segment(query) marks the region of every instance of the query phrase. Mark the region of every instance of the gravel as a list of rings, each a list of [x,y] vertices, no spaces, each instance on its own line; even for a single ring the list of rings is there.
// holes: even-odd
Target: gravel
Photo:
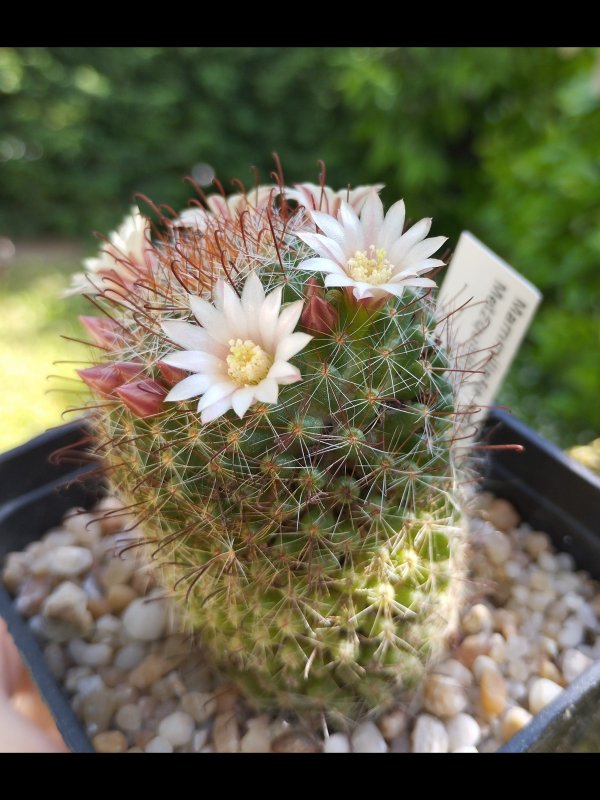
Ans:
[[[477,497],[470,523],[472,544],[470,576],[476,595],[466,604],[453,650],[429,672],[421,690],[376,718],[364,721],[349,733],[324,726],[310,730],[287,713],[257,715],[246,706],[236,690],[213,672],[199,647],[192,642],[171,604],[132,551],[119,552],[121,528],[131,528],[131,520],[114,513],[120,507],[112,497],[102,501],[96,513],[69,511],[63,523],[22,552],[9,554],[4,563],[3,580],[42,646],[53,676],[63,685],[97,752],[328,752],[449,752],[454,753],[493,752],[520,730],[600,656],[600,585],[576,567],[570,554],[555,552],[548,535],[523,523],[510,503],[483,492]],[[104,520],[97,513],[102,510],[114,512]]]

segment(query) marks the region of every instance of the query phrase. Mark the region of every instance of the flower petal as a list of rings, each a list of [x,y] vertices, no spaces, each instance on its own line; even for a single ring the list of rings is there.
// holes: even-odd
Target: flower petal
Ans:
[[[247,315],[245,314],[239,297],[234,289],[229,283],[223,282],[222,299],[222,307],[223,313],[227,321],[229,330],[231,334],[230,338],[237,338],[246,339],[248,335]]]
[[[176,401],[185,400],[199,395],[206,391],[213,381],[212,375],[201,375],[197,374],[188,377],[176,384],[169,392],[165,398],[165,401]]]
[[[420,261],[430,256],[434,253],[447,241],[447,237],[441,236],[424,239],[416,244],[415,244],[405,256],[404,259],[412,261]]]
[[[255,387],[253,387],[256,399],[261,402],[272,404],[276,403],[278,399],[279,386],[276,380],[268,378],[266,378]]]
[[[202,298],[195,296],[190,296],[189,300],[191,308],[196,318],[211,338],[222,344],[227,344],[232,337],[227,319],[215,306]]]
[[[355,286],[357,281],[344,273],[342,274],[330,274],[326,275],[324,282],[325,287],[332,287]]]
[[[389,208],[384,220],[379,236],[378,243],[378,247],[382,248],[389,252],[394,244],[402,235],[405,218],[405,205],[403,200],[399,200]]]
[[[198,406],[198,410],[202,411],[218,401],[233,394],[239,387],[236,384],[229,380],[214,383],[214,379],[211,375],[212,384],[205,392]]]
[[[345,232],[342,226],[332,215],[321,212],[314,211],[311,216],[316,225],[321,229],[327,238],[334,241],[343,250],[345,243]]]
[[[343,264],[347,259],[346,253],[339,244],[323,235],[309,232],[299,232],[298,237],[321,256],[325,258],[329,258],[338,263]]]
[[[242,418],[255,400],[255,388],[254,386],[239,388],[231,397],[231,406],[240,419]]]
[[[201,327],[183,321],[173,320],[169,320],[161,323],[161,326],[168,338],[176,344],[188,350],[210,350],[214,342]]]
[[[269,371],[267,377],[275,379],[280,383],[287,382],[295,382],[301,378],[301,374],[298,368],[290,364],[287,361],[279,360],[274,362]]]
[[[297,264],[296,268],[312,272],[320,272],[336,274],[345,274],[341,266],[336,262],[328,258],[315,257],[317,258],[310,258]]]
[[[183,350],[170,353],[163,357],[162,361],[170,366],[198,373],[218,373],[224,369],[224,360],[215,356],[204,352],[188,350]]]
[[[379,195],[375,192],[371,192],[368,196],[361,210],[360,219],[364,235],[364,244],[366,248],[377,243],[379,232],[383,223],[383,205]]]
[[[406,254],[419,242],[426,237],[431,227],[432,222],[432,218],[424,218],[414,225],[400,237],[392,247],[388,255],[389,261],[395,265],[399,265]]]
[[[201,423],[206,424],[213,421],[228,411],[231,407],[231,395],[230,395],[214,403],[210,406],[201,411]],[[200,402],[198,405],[198,410],[200,413]]]
[[[287,305],[283,308],[279,316],[275,333],[276,341],[279,341],[293,332],[303,311],[304,303],[301,299]]]
[[[364,249],[364,239],[363,230],[357,215],[350,205],[342,200],[338,216],[346,232],[346,238],[347,252],[353,253]]]
[[[272,353],[276,345],[276,331],[278,318],[281,306],[282,292],[282,286],[279,286],[267,295],[260,309],[258,323],[262,348],[268,353]]]
[[[275,361],[287,361],[303,349],[314,338],[309,334],[297,332],[288,336],[278,344],[275,354]]]

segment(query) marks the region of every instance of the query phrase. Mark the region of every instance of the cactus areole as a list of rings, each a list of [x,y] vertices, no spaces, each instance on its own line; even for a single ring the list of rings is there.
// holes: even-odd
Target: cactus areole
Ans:
[[[380,712],[416,685],[453,630],[464,586],[463,549],[458,495],[460,438],[455,359],[440,335],[433,276],[445,262],[433,256],[446,239],[429,236],[430,218],[406,226],[403,201],[395,202],[385,214],[377,186],[335,192],[322,183],[287,187],[282,181],[231,195],[202,193],[177,217],[151,205],[147,218],[137,208],[75,279],[68,293],[87,293],[97,312],[81,319],[92,339],[93,364],[79,372],[92,394],[87,406],[96,446],[111,488],[143,524],[144,540],[136,540],[217,667],[240,687],[250,704],[259,709],[283,709],[349,723]]]

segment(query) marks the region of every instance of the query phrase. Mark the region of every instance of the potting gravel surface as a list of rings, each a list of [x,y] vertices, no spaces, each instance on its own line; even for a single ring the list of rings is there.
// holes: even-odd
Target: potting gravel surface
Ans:
[[[212,673],[200,649],[183,629],[174,609],[132,550],[122,553],[128,523],[122,516],[102,516],[119,508],[116,500],[106,497],[93,513],[68,513],[62,524],[23,551],[9,554],[4,565],[4,581],[43,647],[50,669],[69,694],[74,709],[98,752],[492,752],[514,735],[600,655],[600,584],[576,569],[570,554],[555,552],[548,536],[521,522],[512,505],[482,492],[471,503],[469,523],[473,545],[470,560],[471,596],[463,614],[455,646],[444,661],[433,668],[419,693],[373,721],[362,722],[350,735],[320,726],[317,731],[305,728],[290,715],[257,714],[249,710],[235,689]]]

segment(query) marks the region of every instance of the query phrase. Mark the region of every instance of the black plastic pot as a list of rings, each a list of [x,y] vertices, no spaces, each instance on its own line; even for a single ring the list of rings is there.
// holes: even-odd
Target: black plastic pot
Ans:
[[[492,445],[519,444],[525,447],[523,454],[500,449],[491,451],[486,488],[511,501],[523,517],[536,528],[547,532],[559,549],[571,553],[578,565],[600,580],[600,479],[563,455],[561,451],[508,414],[497,412],[491,416],[486,439]],[[0,559],[12,550],[20,550],[60,521],[65,511],[74,506],[92,507],[102,492],[101,484],[90,473],[92,466],[73,470],[73,465],[50,464],[47,457],[57,449],[82,439],[85,433],[83,423],[75,422],[45,434],[0,457]],[[595,663],[525,728],[504,746],[500,752],[549,752],[600,751],[600,663]],[[68,746],[75,752],[89,752],[93,749],[66,696],[46,666],[42,653],[27,624],[15,610],[11,599],[0,582],[0,610]]]

